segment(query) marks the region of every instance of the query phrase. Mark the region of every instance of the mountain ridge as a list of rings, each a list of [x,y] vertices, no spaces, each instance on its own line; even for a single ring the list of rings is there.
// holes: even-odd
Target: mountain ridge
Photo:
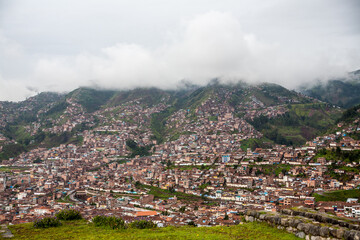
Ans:
[[[126,91],[104,90],[89,88],[78,88],[67,94],[50,95],[43,94],[16,104],[0,102],[2,111],[10,121],[0,121],[0,134],[4,135],[12,144],[18,144],[18,149],[29,149],[40,146],[50,147],[70,142],[81,144],[81,131],[102,126],[110,126],[116,121],[124,121],[152,133],[152,138],[159,143],[166,141],[173,141],[184,135],[191,133],[192,126],[218,123],[225,120],[224,115],[232,116],[244,122],[245,131],[254,131],[256,138],[263,136],[274,143],[290,145],[300,145],[334,124],[341,113],[341,110],[330,105],[275,84],[264,83],[253,86],[241,82],[234,84],[222,84],[215,80],[205,86],[184,88],[176,91],[164,90],[153,88],[138,88]],[[21,106],[25,109],[19,114],[15,114],[14,106]],[[223,130],[219,129],[217,134],[233,134]],[[210,135],[210,131],[196,134]],[[30,117],[23,117],[25,113]],[[131,117],[126,117],[129,113]]]

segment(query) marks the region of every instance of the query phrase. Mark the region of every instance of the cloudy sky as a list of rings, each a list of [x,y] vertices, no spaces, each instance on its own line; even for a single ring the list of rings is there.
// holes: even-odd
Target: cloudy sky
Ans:
[[[214,77],[224,81],[273,82],[292,88],[304,83],[308,83],[342,76],[346,73],[360,68],[360,1],[356,0],[184,0],[30,0],[0,0],[0,100],[9,100],[18,101],[42,91],[70,91],[80,86],[92,86],[115,89],[125,89],[154,86],[168,89],[176,87],[182,79],[198,84],[204,84]]]

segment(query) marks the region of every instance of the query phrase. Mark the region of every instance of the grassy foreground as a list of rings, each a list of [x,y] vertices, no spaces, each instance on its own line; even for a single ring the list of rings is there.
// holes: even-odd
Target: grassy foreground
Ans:
[[[64,222],[62,226],[58,227],[43,229],[34,229],[32,223],[21,224],[10,226],[9,227],[15,237],[11,239],[49,239],[53,240],[60,239],[137,239],[228,239],[258,239],[274,240],[283,239],[298,239],[293,235],[272,227],[264,223],[245,223],[241,225],[228,227],[224,226],[208,227],[171,227],[151,229],[136,229],[114,230],[107,228],[96,227],[84,220],[77,221],[72,221]]]

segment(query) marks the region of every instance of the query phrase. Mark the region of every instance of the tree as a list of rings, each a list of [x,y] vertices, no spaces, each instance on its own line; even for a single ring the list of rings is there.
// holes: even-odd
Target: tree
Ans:
[[[169,216],[171,214],[167,211],[162,211],[161,214],[165,216]]]
[[[43,161],[39,158],[37,158],[37,159],[32,162],[34,163],[41,163]]]
[[[189,227],[190,226],[197,227],[197,226],[194,221],[189,221],[191,222],[188,222]]]
[[[186,207],[184,206],[179,208],[179,212],[184,213],[186,211]]]
[[[336,155],[339,156],[341,155],[341,148],[340,147],[336,147]]]

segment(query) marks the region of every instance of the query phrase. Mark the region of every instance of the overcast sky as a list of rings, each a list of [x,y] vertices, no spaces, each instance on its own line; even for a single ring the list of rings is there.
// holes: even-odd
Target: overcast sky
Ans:
[[[148,87],[175,88],[183,78],[195,84],[204,84],[214,77],[224,81],[273,82],[292,88],[302,83],[308,83],[342,76],[346,73],[360,68],[360,0],[354,0],[165,0],[0,0],[0,100],[9,100],[18,101],[42,91],[70,91],[80,86],[94,86],[114,89],[127,89],[137,87]]]

